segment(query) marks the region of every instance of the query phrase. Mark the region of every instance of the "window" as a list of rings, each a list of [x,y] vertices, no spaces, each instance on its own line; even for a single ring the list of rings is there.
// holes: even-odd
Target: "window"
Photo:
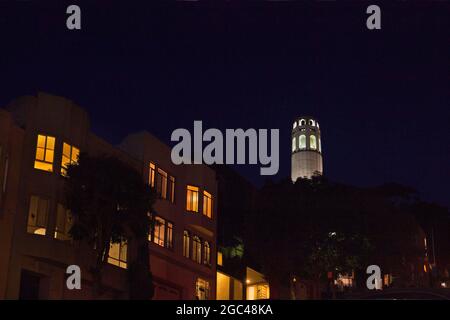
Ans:
[[[171,222],[167,222],[166,231],[166,247],[170,249],[173,248],[173,225]]]
[[[293,128],[294,130],[297,126],[297,122],[296,120],[293,124]]]
[[[309,120],[309,125],[311,126],[315,126],[315,121],[313,120]]]
[[[157,195],[163,199],[166,199],[167,197],[167,182],[168,178],[167,173],[163,170],[159,168],[157,168],[156,187]]]
[[[156,188],[157,195],[162,199],[169,199],[173,204],[175,195],[175,178],[167,174],[167,172],[156,166],[154,163],[150,162],[149,167],[149,180],[148,182],[150,186]]]
[[[36,169],[52,172],[53,170],[53,163],[55,143],[55,138],[50,136],[38,135],[37,141],[36,154],[35,158],[34,167]]]
[[[199,237],[195,236],[193,237],[192,250],[192,260],[200,264],[201,262],[201,242]]]
[[[212,195],[206,191],[203,191],[203,215],[207,216],[208,218],[212,218]]]
[[[65,241],[66,240],[70,240],[71,238],[69,232],[72,226],[72,216],[70,210],[66,209],[63,205],[59,204],[57,206],[57,214],[55,230],[54,234],[54,238]]]
[[[169,194],[168,196],[169,200],[173,203],[174,202],[175,190],[175,178],[173,176],[169,176],[168,185],[168,190]]]
[[[75,164],[78,162],[79,150],[79,149],[68,144],[64,142],[63,145],[63,150],[61,166],[61,174],[65,176],[66,174],[68,164],[69,165]]]
[[[304,135],[300,135],[299,140],[299,149],[305,149],[306,147],[306,136]]]
[[[222,266],[223,266],[223,256],[222,252],[218,251],[217,254],[217,265]]]
[[[307,122],[303,119],[301,119],[300,122],[300,126],[304,126],[306,123]]]
[[[311,135],[310,138],[310,149],[314,149],[313,150],[317,149],[316,141],[316,137],[313,135]]]
[[[110,243],[110,248],[108,258],[108,263],[125,269],[127,268],[127,243],[126,241],[122,241],[118,243]]]
[[[201,300],[207,300],[209,299],[209,295],[210,289],[209,282],[203,279],[199,278],[198,278],[196,282],[196,299]]]
[[[198,212],[198,206],[199,188],[197,187],[188,185],[187,188],[187,200],[186,209],[187,211]]]
[[[211,264],[211,248],[209,242],[205,241],[204,243],[204,247],[203,262],[206,265],[210,266]]]
[[[185,230],[183,234],[183,256],[187,258],[191,257],[190,256],[190,237],[189,232]]]
[[[320,153],[321,151],[321,141],[319,136],[318,138],[318,149]]]
[[[296,149],[296,137],[293,137],[292,140],[292,151],[295,151]]]
[[[28,218],[27,227],[27,232],[40,235],[46,235],[46,231],[48,218],[48,212],[49,200],[41,198],[37,196],[31,196],[30,201]]]
[[[149,167],[149,185],[152,187],[156,186],[155,185],[155,177],[156,169],[155,164],[154,164],[150,162]]]
[[[169,248],[173,248],[173,224],[160,217],[156,216],[153,221],[152,219],[153,232],[150,232],[148,237],[149,241],[153,242],[159,246]]]
[[[158,245],[164,247],[165,245],[165,220],[159,217],[155,217],[154,223],[153,242]]]

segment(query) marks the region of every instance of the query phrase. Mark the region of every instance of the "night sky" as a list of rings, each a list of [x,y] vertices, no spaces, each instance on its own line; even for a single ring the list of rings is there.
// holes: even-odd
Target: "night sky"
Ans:
[[[193,132],[193,120],[202,120],[204,128],[280,128],[280,172],[274,179],[290,176],[290,134],[293,118],[302,115],[312,115],[320,122],[325,175],[334,180],[355,185],[368,186],[394,181],[417,188],[428,199],[449,206],[450,174],[450,59],[450,7],[448,2],[433,2],[391,1],[390,5],[382,5],[382,30],[371,31],[366,28],[366,7],[372,2],[270,2],[208,1],[149,5],[149,1],[119,2],[71,1],[80,4],[82,11],[82,31],[68,31],[65,26],[65,3],[24,1],[0,2],[0,107],[16,97],[41,91],[67,97],[89,111],[93,132],[116,144],[128,133],[146,129],[169,144],[172,130],[184,127]],[[238,166],[237,170],[258,186],[263,182],[258,166]]]

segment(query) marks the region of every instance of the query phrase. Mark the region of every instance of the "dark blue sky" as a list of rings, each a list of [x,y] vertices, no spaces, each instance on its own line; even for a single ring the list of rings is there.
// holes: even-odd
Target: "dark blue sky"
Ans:
[[[89,111],[94,131],[115,144],[129,132],[146,129],[168,143],[172,130],[181,127],[192,130],[193,120],[203,120],[204,127],[229,128],[281,128],[280,172],[276,178],[290,176],[290,131],[293,118],[303,114],[314,115],[321,124],[325,174],[335,181],[365,186],[394,181],[415,187],[429,199],[449,205],[450,175],[450,123],[449,3],[400,1],[382,6],[382,30],[370,31],[365,27],[367,2],[347,3],[245,3],[241,1],[164,4],[149,5],[148,1],[124,2],[79,2],[82,10],[82,31],[68,31],[65,27],[65,6],[59,2],[24,1],[11,4],[0,3],[0,107],[15,97],[40,90],[70,98]],[[260,184],[259,165],[237,168],[251,181]]]

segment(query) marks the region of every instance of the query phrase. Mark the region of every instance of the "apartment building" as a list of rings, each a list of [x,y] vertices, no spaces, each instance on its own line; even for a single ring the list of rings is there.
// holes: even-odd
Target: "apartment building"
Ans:
[[[86,152],[92,156],[109,155],[117,157],[142,173],[142,178],[157,190],[158,198],[151,217],[157,223],[149,236],[150,263],[155,290],[154,299],[215,299],[216,271],[217,183],[214,171],[203,165],[173,165],[170,158],[170,148],[148,132],[130,134],[118,146],[114,146],[91,132],[88,113],[73,102],[64,98],[39,92],[36,96],[27,96],[16,99],[0,112],[0,299],[30,298],[35,299],[94,299],[100,297],[93,292],[93,280],[89,270],[94,258],[93,249],[84,244],[71,240],[69,232],[71,221],[70,211],[65,208],[63,174],[67,163],[76,162],[79,152]],[[133,242],[111,245],[108,264],[102,272],[102,282],[104,289],[100,298],[109,299],[128,299],[127,264]],[[69,290],[66,286],[66,267],[73,264],[79,265],[82,272],[82,290]]]

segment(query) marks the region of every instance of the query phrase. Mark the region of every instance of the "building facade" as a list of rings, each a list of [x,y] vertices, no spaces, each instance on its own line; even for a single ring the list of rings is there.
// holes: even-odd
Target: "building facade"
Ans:
[[[291,137],[292,141],[291,164],[291,178],[294,183],[299,178],[307,178],[309,179],[315,175],[323,175],[323,165],[321,139],[320,127],[318,121],[310,117],[305,116],[294,120]]]
[[[150,264],[155,290],[154,299],[215,299],[216,265],[217,183],[214,171],[203,165],[172,165],[169,147],[147,132],[128,135],[119,146],[113,146],[91,132],[89,118],[86,112],[71,101],[64,98],[38,92],[37,96],[25,96],[14,101],[5,109],[0,109],[0,253],[0,299],[30,298],[35,299],[98,299],[93,290],[93,280],[89,270],[94,258],[93,249],[70,239],[71,216],[64,203],[64,168],[67,163],[76,162],[79,152],[85,152],[92,156],[108,155],[116,157],[141,172],[144,180],[154,187],[158,195],[152,216],[156,224],[149,236]],[[100,298],[113,299],[128,299],[127,262],[132,251],[127,249],[130,244],[111,244],[108,263],[102,272],[103,291]],[[82,290],[68,290],[66,286],[66,267],[73,264],[79,265],[82,272]]]

